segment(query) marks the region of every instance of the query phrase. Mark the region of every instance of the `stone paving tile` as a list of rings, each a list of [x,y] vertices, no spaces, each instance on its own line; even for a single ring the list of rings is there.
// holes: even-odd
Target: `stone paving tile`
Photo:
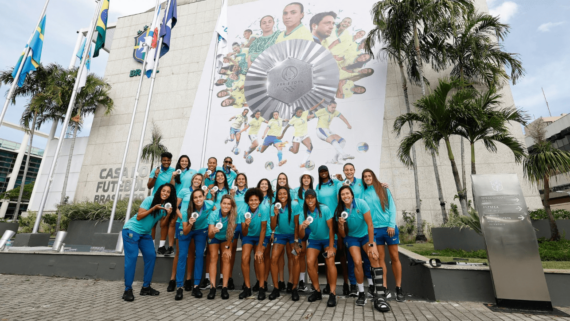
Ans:
[[[230,300],[221,300],[219,290],[215,300],[206,300],[207,291],[203,291],[204,295],[203,299],[195,299],[186,291],[183,301],[174,301],[174,293],[166,293],[166,284],[156,284],[152,285],[162,293],[157,297],[140,297],[138,293],[142,284],[138,282],[134,283],[135,302],[125,302],[121,299],[123,283],[118,281],[83,280],[36,276],[0,275],[0,321],[27,320],[55,320],[59,321],[92,320],[108,321],[113,320],[137,321],[144,320],[189,320],[228,321],[251,320],[255,321],[278,320],[317,321],[369,320],[396,321],[453,321],[457,320],[474,321],[503,320],[570,320],[565,318],[519,314],[497,313],[491,312],[480,302],[442,302],[408,301],[400,303],[391,300],[392,311],[388,313],[381,313],[373,309],[371,299],[364,307],[356,306],[354,298],[338,297],[336,308],[328,308],[326,295],[321,302],[308,303],[306,295],[301,295],[301,300],[297,302],[292,301],[289,295],[284,294],[275,301],[259,301],[252,299],[238,300],[239,291],[230,291]],[[570,314],[570,308],[558,308],[563,311]]]

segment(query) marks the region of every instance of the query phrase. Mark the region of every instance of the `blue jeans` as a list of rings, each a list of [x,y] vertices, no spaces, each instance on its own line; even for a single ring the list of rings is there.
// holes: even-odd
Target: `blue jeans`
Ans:
[[[207,244],[208,236],[208,229],[203,229],[191,231],[186,235],[182,234],[182,229],[178,228],[176,232],[177,234],[179,250],[179,256],[176,273],[176,279],[177,287],[182,287],[184,283],[184,279],[186,268],[186,262],[190,243],[194,238],[195,246],[195,253],[196,257],[194,267],[194,285],[199,285],[202,276],[204,261],[204,252]]]
[[[348,277],[351,285],[352,284],[356,284],[356,279],[354,270],[355,266],[354,261],[350,253],[348,246],[346,248],[348,263]],[[364,274],[367,279],[371,279],[371,266],[370,261],[368,257],[361,248],[360,250],[363,264],[363,268]],[[346,243],[346,239],[345,237],[345,241]]]
[[[134,278],[139,250],[142,252],[144,263],[144,270],[143,287],[149,287],[151,282],[156,258],[156,254],[153,241],[150,234],[141,235],[129,229],[123,229],[122,232],[125,260],[124,267],[125,291],[132,290],[132,285]]]

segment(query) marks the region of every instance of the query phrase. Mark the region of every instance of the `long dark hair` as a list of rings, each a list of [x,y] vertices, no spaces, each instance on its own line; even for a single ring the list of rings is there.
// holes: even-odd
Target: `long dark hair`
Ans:
[[[226,194],[227,195],[223,195],[220,204],[220,216],[221,214],[221,203],[222,203],[224,199],[229,199],[231,203],[231,208],[228,217],[228,223],[226,235],[226,240],[230,240],[233,239],[236,226],[237,218],[237,206],[234,200],[230,195]]]
[[[176,165],[176,170],[182,170],[181,163],[180,165],[181,161],[182,158],[186,158],[188,161],[188,165],[187,170],[190,170],[191,164],[190,158],[186,155],[181,155],[183,156],[180,156]],[[181,181],[180,176],[182,175],[178,175],[175,177],[175,181],[177,184],[181,184]]]
[[[247,190],[248,186],[248,182],[246,174],[242,173],[239,173],[234,180],[234,182],[233,182],[235,187],[238,187],[237,182],[238,177],[243,176],[245,180],[245,187]]]
[[[307,204],[306,203],[306,198],[305,201],[303,203],[303,210],[305,218],[309,217],[308,216],[309,208]],[[319,217],[322,217],[321,204],[318,200],[319,199],[315,197],[316,199],[316,203],[315,208],[318,209],[319,215]]]
[[[298,190],[298,198],[300,199],[304,199],[303,186],[303,177],[306,175],[308,175],[310,179],[309,189],[314,189],[313,186],[313,178],[311,175],[307,174],[304,174],[300,176],[300,186]]]
[[[362,176],[363,178],[365,173],[370,173],[372,177],[372,185],[367,185],[364,181],[364,179],[362,182],[365,190],[370,186],[374,188],[377,195],[380,200],[381,206],[383,211],[390,207],[389,206],[388,198],[387,193],[387,189],[384,187],[382,185],[377,178],[375,174],[372,170],[368,169],[366,169],[362,172]]]
[[[340,196],[343,190],[348,189],[350,192],[354,201],[354,194],[351,187],[350,186],[344,185],[339,189],[338,194],[338,199],[339,201],[335,210],[334,214],[335,218],[334,222],[338,222],[338,218],[339,219],[341,214],[344,210],[344,205],[345,205]],[[338,229],[338,224],[335,224],[335,233]]]
[[[204,197],[206,196],[204,191],[201,189],[196,189],[198,190],[194,190],[191,194],[190,199],[187,211],[189,218],[191,214],[196,211],[196,206],[194,203],[194,195],[197,193],[202,193]],[[205,203],[201,206],[204,207],[205,205]],[[203,201],[205,202],[205,200]]]
[[[319,172],[319,180],[318,187],[320,191],[321,189],[321,185],[324,183],[322,178],[321,177]],[[327,168],[327,172],[329,173],[329,181],[332,181],[332,179],[330,175],[330,170],[329,172]]]
[[[229,188],[227,178],[224,172],[220,170],[219,170],[217,171],[216,171],[214,179],[214,186],[218,186],[217,177],[218,173],[222,174],[224,178],[224,188],[229,194]],[[215,196],[213,200],[215,202],[217,202],[218,198],[219,195],[221,191],[218,191]]]
[[[163,205],[169,202],[172,206],[172,211],[171,213],[167,218],[169,221],[173,215],[171,214],[175,213],[176,207],[177,202],[176,191],[175,187],[171,184],[170,183],[166,183],[162,185],[161,185],[155,194],[154,193],[153,199],[151,204],[151,208],[156,205],[158,204]],[[162,191],[165,187],[169,187],[170,189],[170,194],[167,200],[163,201],[160,196]],[[159,211],[154,210],[152,214],[154,218],[160,211]]]
[[[279,176],[284,175],[286,179],[286,183],[285,187],[289,190],[291,189],[289,185],[288,176],[283,172],[279,174],[277,178],[277,182],[276,185],[279,186],[280,186],[278,182],[279,180]]]
[[[272,187],[272,186],[269,180],[265,178],[263,178],[258,182],[257,187],[258,188],[260,189],[261,183],[264,181],[266,181],[268,185],[267,195],[271,200],[274,196],[274,193]],[[260,201],[263,201],[263,197],[262,197]]]
[[[287,194],[287,200],[286,205],[288,209],[288,221],[290,224],[291,220],[291,215],[292,211],[291,206],[291,199],[290,195],[289,190],[287,187],[283,186],[278,186],[277,188],[276,195],[275,199],[274,204],[276,204],[279,202],[278,199],[278,194],[281,189],[282,189],[286,190]],[[279,222],[279,220],[277,220],[277,225]]]
[[[349,65],[345,67],[347,71],[348,70],[351,70],[364,67],[366,63],[367,63],[371,60],[371,56],[370,54],[362,53],[363,54],[359,54],[352,64]],[[368,55],[369,59],[365,61],[357,61],[358,58],[363,55]]]

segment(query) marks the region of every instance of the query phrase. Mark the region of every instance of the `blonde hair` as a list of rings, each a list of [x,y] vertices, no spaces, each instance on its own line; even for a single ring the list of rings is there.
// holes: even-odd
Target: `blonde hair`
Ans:
[[[231,204],[231,208],[228,217],[228,224],[226,234],[226,240],[230,242],[233,238],[237,223],[236,224],[237,218],[237,206],[233,198],[228,194],[222,196],[220,203],[220,211],[221,209],[221,205],[225,198],[229,200]]]

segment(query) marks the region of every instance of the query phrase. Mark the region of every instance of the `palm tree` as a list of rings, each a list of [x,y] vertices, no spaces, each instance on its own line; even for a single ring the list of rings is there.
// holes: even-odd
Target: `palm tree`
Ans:
[[[34,72],[28,75],[22,87],[16,87],[12,100],[12,104],[16,104],[16,97],[27,97],[31,96],[31,101],[27,104],[20,121],[22,126],[28,129],[27,131],[30,135],[30,140],[21,185],[25,185],[29,165],[35,130],[40,128],[45,122],[50,120],[49,116],[54,106],[45,101],[45,96],[51,81],[60,74],[63,68],[59,65],[55,64],[51,64],[46,67],[40,64]],[[0,72],[0,82],[7,85],[11,85],[13,81],[12,73],[14,68]],[[20,191],[17,202],[13,221],[17,220],[22,200],[24,189],[20,187]]]
[[[509,133],[508,123],[516,122],[526,126],[528,118],[522,110],[512,107],[500,108],[502,95],[496,93],[496,88],[492,87],[483,93],[476,93],[476,98],[466,104],[456,119],[459,125],[458,134],[467,140],[470,144],[471,156],[471,173],[476,175],[475,156],[475,142],[482,141],[488,151],[496,153],[497,149],[496,143],[500,143],[506,146],[514,153],[516,163],[520,163],[526,155],[526,147]]]
[[[445,144],[450,162],[463,214],[468,214],[465,192],[461,184],[458,170],[453,152],[451,148],[450,137],[458,134],[459,125],[457,121],[457,114],[458,106],[463,106],[471,100],[475,98],[475,91],[462,88],[462,83],[458,80],[440,79],[438,86],[432,93],[421,98],[415,104],[418,112],[410,112],[399,116],[395,121],[394,126],[394,130],[399,137],[401,130],[406,124],[416,122],[421,126],[419,131],[412,132],[402,140],[398,152],[398,156],[403,163],[408,166],[412,166],[414,161],[410,156],[410,152],[413,148],[415,143],[422,141],[426,150],[438,153],[440,141],[443,140]]]
[[[141,159],[146,162],[151,161],[151,171],[154,167],[155,161],[160,163],[160,158],[161,154],[168,151],[167,147],[162,144],[162,134],[160,130],[153,121],[152,123],[152,127],[151,142],[143,147]],[[148,191],[148,196],[152,195],[151,194],[151,190]]]
[[[549,201],[550,197],[550,181],[553,176],[556,180],[556,175],[570,172],[570,152],[554,148],[551,143],[545,139],[545,123],[540,119],[527,127],[528,134],[534,139],[535,145],[529,148],[529,154],[523,163],[524,175],[531,183],[536,184],[542,182],[544,189],[544,194],[543,205],[549,219],[551,232],[551,236],[550,240],[555,241],[560,241],[560,236],[555,219],[552,213]]]
[[[88,74],[85,85],[76,96],[76,104],[73,111],[74,116],[71,120],[69,125],[73,130],[73,137],[71,143],[66,171],[64,178],[63,186],[60,204],[64,204],[66,196],[66,192],[70,169],[73,157],[73,153],[78,131],[79,131],[82,124],[81,118],[94,113],[97,108],[103,108],[107,116],[113,111],[114,103],[109,94],[111,87],[104,79],[94,74]],[[63,122],[72,95],[76,77],[78,72],[78,68],[64,70],[52,83],[49,99],[57,105],[57,111],[51,116],[58,118]],[[59,231],[61,216],[59,211],[56,228],[56,232]]]

